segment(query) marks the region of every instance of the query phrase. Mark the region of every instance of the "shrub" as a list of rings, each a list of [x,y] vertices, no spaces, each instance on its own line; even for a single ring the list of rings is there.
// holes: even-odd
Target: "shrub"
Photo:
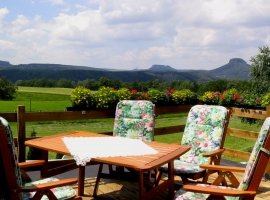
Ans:
[[[239,103],[240,98],[241,100],[240,96],[235,88],[234,88],[224,91],[221,95],[220,93],[219,100],[219,105],[230,106],[234,105],[238,105]]]
[[[134,89],[130,91],[131,95],[131,99],[134,100],[150,100],[149,96],[145,91],[141,92],[137,92],[137,90],[134,90]]]
[[[116,92],[118,93],[118,97],[119,101],[123,100],[127,100],[131,99],[131,94],[129,90],[130,89],[125,88],[121,88]]]
[[[150,91],[149,89],[147,93],[149,97],[149,99],[150,101],[155,104],[160,104],[167,103],[168,100],[165,93],[157,90],[155,89],[150,89]]]
[[[108,87],[101,87],[95,94],[95,103],[96,108],[102,109],[115,108],[119,100],[117,92],[113,89]]]
[[[94,104],[94,96],[90,90],[84,87],[80,86],[79,86],[72,90],[71,95],[70,101],[72,102],[72,106],[82,108],[92,108]]]
[[[219,102],[219,98],[220,92],[218,91],[214,92],[208,91],[204,93],[199,99],[203,101],[204,103],[209,104],[218,104]]]
[[[31,147],[29,147],[29,150],[27,154],[27,160],[40,160],[42,157],[42,150],[37,148]],[[37,134],[34,129],[33,129],[31,133],[30,132],[30,137],[36,137]]]
[[[196,99],[197,101],[197,95],[193,92],[190,90],[186,89],[186,90],[175,91],[175,92],[171,94],[172,98],[172,101],[176,103],[177,104],[182,104],[191,103],[195,101]]]
[[[270,105],[270,93],[265,94],[262,98],[261,103],[261,104],[263,107],[268,106]]]
[[[245,107],[249,106],[253,107],[254,106],[261,106],[262,101],[262,97],[260,95],[254,94],[250,94],[249,93],[241,95],[241,99],[240,97],[239,104],[237,105],[241,105]]]
[[[18,88],[13,83],[9,81],[4,77],[0,78],[0,100],[13,100],[16,96],[16,92]]]

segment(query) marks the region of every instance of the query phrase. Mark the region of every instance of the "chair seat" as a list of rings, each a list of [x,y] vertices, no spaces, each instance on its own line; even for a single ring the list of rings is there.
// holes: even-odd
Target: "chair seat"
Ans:
[[[182,187],[181,189],[177,191],[174,197],[174,200],[206,200],[209,196],[209,194],[197,193],[185,191]],[[210,185],[206,184],[191,184],[194,185],[204,187],[212,188],[216,188],[232,190],[236,190],[235,188],[223,186]],[[235,197],[225,196],[225,199],[230,200],[235,200],[239,199],[239,197]]]
[[[189,163],[179,160],[174,160],[174,171],[175,175],[182,174],[195,174],[201,172],[206,170],[199,167],[199,164],[195,163]],[[162,172],[168,172],[168,164],[165,164],[158,169]]]
[[[76,196],[76,192],[72,187],[68,186],[61,186],[63,187],[59,187],[51,189],[51,190],[54,194],[58,200],[62,200],[69,199]],[[37,180],[39,181],[34,181],[22,184],[25,186],[28,186],[40,184],[53,182],[59,180],[55,178],[44,178],[46,179]],[[28,200],[32,199],[36,192],[27,192],[23,193],[23,200]],[[45,195],[43,195],[42,200],[48,200],[48,197]]]

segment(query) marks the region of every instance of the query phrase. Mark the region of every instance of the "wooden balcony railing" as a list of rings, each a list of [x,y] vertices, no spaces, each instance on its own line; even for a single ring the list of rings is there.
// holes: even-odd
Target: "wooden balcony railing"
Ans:
[[[104,118],[114,118],[114,110],[100,110],[78,111],[47,112],[25,112],[25,106],[18,105],[16,113],[0,113],[0,115],[6,119],[10,122],[17,122],[18,139],[16,137],[16,142],[18,147],[19,161],[21,162],[25,161],[26,155],[25,147],[24,142],[30,138],[26,138],[26,122],[44,121],[67,120],[93,119]],[[270,116],[270,106],[267,106],[266,111],[262,110],[257,110],[238,108],[233,107],[227,109],[232,109],[232,116],[238,116],[259,119],[264,119]],[[177,113],[188,112],[193,105],[183,105],[179,106],[157,107],[155,109],[155,114],[158,115],[170,114]],[[228,135],[243,138],[255,140],[257,139],[258,133],[252,131],[236,129],[232,128],[228,128],[227,133]],[[185,124],[181,125],[180,124],[176,126],[172,126],[155,128],[155,135],[160,135],[181,132],[184,130]],[[249,159],[250,153],[227,148],[224,155],[245,160]],[[106,132],[105,134],[111,134],[111,132]]]

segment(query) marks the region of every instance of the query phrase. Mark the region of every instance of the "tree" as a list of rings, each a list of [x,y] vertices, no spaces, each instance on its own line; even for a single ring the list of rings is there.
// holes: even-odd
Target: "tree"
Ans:
[[[74,88],[76,84],[75,83],[74,81],[65,79],[66,78],[61,78],[63,79],[58,80],[56,86],[62,88]]]
[[[205,92],[210,91],[214,91],[214,92],[216,91],[223,92],[223,91],[228,89],[227,86],[227,85],[229,81],[225,79],[218,79],[220,80],[211,81],[204,84],[200,86],[197,93],[199,94],[197,95],[203,95]]]
[[[259,47],[259,54],[252,57],[251,58],[250,63],[251,61],[251,68],[250,72],[252,87],[253,92],[259,94],[264,94],[268,92],[270,92],[270,50],[269,46],[262,46],[264,47]]]
[[[109,80],[105,77],[101,77],[99,80],[99,87],[104,87],[102,86],[108,87],[109,85]]]
[[[198,92],[197,91],[199,87],[197,83],[193,81],[185,80],[183,80],[180,85],[179,85],[177,89],[180,90],[188,89],[194,92]]]
[[[112,79],[114,80],[109,80],[109,86],[115,89],[120,89],[122,86],[122,82],[121,81],[117,79]]]
[[[91,79],[87,78],[87,79],[82,81],[78,81],[77,86],[82,86],[88,89],[93,90],[98,90],[99,88],[99,83],[93,79]]]
[[[0,79],[0,99],[3,100],[11,100],[15,98],[16,92],[18,88],[13,83],[9,81],[4,77],[3,77],[1,78]]]

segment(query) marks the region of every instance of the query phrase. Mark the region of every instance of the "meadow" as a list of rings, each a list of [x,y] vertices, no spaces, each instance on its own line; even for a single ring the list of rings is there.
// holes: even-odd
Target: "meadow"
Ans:
[[[51,111],[64,111],[67,106],[71,106],[70,98],[71,90],[73,89],[57,88],[42,88],[20,87],[19,86],[16,98],[12,101],[0,101],[0,112],[12,112],[16,111],[18,105],[25,105],[26,109],[26,112]],[[107,132],[112,131],[113,125],[113,117],[108,119],[95,119],[83,120],[61,121],[35,122],[28,122],[26,125],[26,129],[27,137],[29,137],[34,130],[37,134],[37,136],[43,136],[77,130],[82,130],[96,132]],[[187,113],[160,115],[156,117],[155,123],[155,127],[173,126],[174,125],[185,124]],[[249,151],[253,148],[254,141],[246,139],[241,139],[229,136],[226,136],[225,147],[238,150]],[[250,125],[241,123],[240,118],[232,116],[229,125],[232,128],[254,131],[258,132],[261,128],[256,125]],[[175,133],[155,137],[155,140],[167,143],[173,143],[180,142],[182,137],[182,133]],[[10,123],[12,129],[16,138],[17,135],[17,127],[16,123]]]

